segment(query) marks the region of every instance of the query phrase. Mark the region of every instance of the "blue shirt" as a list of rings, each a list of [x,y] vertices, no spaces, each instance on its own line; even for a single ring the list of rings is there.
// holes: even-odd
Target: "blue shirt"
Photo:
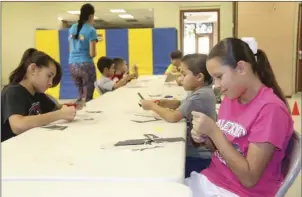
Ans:
[[[82,63],[93,62],[93,58],[90,55],[90,42],[93,41],[98,40],[96,31],[94,27],[92,25],[85,23],[82,27],[79,34],[79,38],[78,40],[73,38],[73,35],[75,35],[77,31],[77,28],[78,24],[73,24],[69,30],[70,54],[69,55],[69,64],[78,63]]]

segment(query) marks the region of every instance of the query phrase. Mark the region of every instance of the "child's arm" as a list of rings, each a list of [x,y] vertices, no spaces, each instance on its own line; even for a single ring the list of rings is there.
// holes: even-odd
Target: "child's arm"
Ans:
[[[40,110],[46,114],[34,115],[27,115],[30,113],[29,111],[27,98],[23,97],[25,96],[22,91],[14,90],[16,89],[10,89],[2,98],[2,103],[3,103],[1,111],[2,113],[2,121],[5,122],[9,121],[12,131],[16,134],[24,133],[23,132],[32,128],[44,125],[61,119],[70,120],[74,119],[75,113],[75,108],[65,108],[51,112],[55,108],[55,104],[51,102],[52,106],[53,107],[45,106],[46,102],[44,101],[49,98],[45,94],[44,98],[42,94],[39,98],[40,104]]]
[[[164,108],[165,108],[175,109],[173,110],[177,109],[180,105],[182,103],[178,100],[174,100],[163,99],[159,100],[159,101],[158,105]]]
[[[183,75],[180,75],[176,80],[177,84],[180,86],[182,86],[184,76],[183,78]]]
[[[131,79],[138,78],[138,67],[135,63],[132,68],[132,72],[133,72],[131,76]]]
[[[64,105],[67,106],[74,106],[78,110],[82,109],[87,104],[83,100],[76,103],[74,102],[69,102],[63,103],[63,104],[58,102],[53,96],[45,94],[45,98],[42,97],[42,99],[41,104],[42,104],[44,109],[46,109],[42,111],[50,112],[56,110],[61,110]]]
[[[33,128],[38,127],[63,119],[71,121],[74,117],[76,113],[76,111],[74,107],[64,107],[60,110],[59,110],[43,114],[29,116],[25,116],[18,114],[14,114],[10,116],[9,116],[8,120],[10,124],[12,131],[17,135],[22,133],[28,130]]]
[[[211,139],[207,138],[206,138],[204,142],[200,143],[195,142],[193,139],[191,140],[192,144],[195,148],[197,148],[201,146],[206,148],[211,152],[215,152],[217,149],[213,143]]]
[[[221,130],[217,127],[211,132],[209,136],[213,141],[222,157],[230,169],[236,176],[239,180],[241,184],[247,188],[252,188],[257,184],[276,152],[286,149],[286,145],[292,134],[292,120],[289,114],[282,109],[278,104],[269,104],[262,109],[253,125],[249,130],[248,139],[249,143],[248,148],[247,155],[242,155],[225,136]]]
[[[130,78],[130,76],[128,75],[124,75],[124,77],[116,83],[114,84],[113,89],[116,89],[121,87],[125,85],[126,85]]]
[[[165,73],[165,75],[167,75],[171,73],[173,73],[174,69],[175,69],[173,64],[170,64],[166,70]]]
[[[56,109],[59,110],[63,108],[63,106],[72,106],[76,107],[77,110],[81,110],[82,109],[86,106],[86,102],[83,100],[82,100],[78,102],[68,102],[61,104],[63,103],[60,103],[56,105]]]
[[[176,110],[172,110],[168,108],[164,108],[158,105],[152,101],[148,100],[141,100],[141,104],[143,108],[143,109],[147,110],[151,110],[153,111],[160,116],[160,117],[168,122],[177,122],[184,118],[183,117],[180,111]]]

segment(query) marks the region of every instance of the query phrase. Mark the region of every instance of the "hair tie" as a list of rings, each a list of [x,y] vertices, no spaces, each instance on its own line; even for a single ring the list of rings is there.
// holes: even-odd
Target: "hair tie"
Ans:
[[[257,62],[258,54],[258,44],[255,38],[253,37],[242,37],[241,40],[248,44],[249,47],[252,51]]]
[[[257,55],[258,48],[258,44],[255,38],[253,37],[245,37],[241,38],[241,40],[248,44],[249,47],[252,51],[255,56]]]

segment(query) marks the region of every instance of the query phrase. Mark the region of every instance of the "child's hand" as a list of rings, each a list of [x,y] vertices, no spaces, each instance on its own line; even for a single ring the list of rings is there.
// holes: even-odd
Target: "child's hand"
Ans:
[[[141,104],[143,109],[146,110],[152,110],[152,108],[154,105],[158,105],[153,101],[149,100],[141,100]]]
[[[69,106],[63,105],[61,109],[60,110],[61,119],[67,120],[68,121],[72,121],[74,118],[76,114],[76,108],[73,106]]]
[[[138,78],[138,68],[136,64],[134,64],[132,68],[132,73],[133,71],[132,78],[133,79]]]
[[[138,69],[137,65],[135,63],[132,68],[133,68],[133,71],[137,71]]]
[[[182,86],[182,84],[184,77],[185,76],[181,75],[176,79],[177,84],[180,86]]]
[[[202,113],[193,111],[192,114],[193,118],[192,122],[193,126],[191,133],[192,137],[195,142],[200,143],[204,142],[208,135],[210,138],[211,136],[213,133],[213,132],[217,127],[216,123],[210,118],[206,115]]]
[[[76,109],[79,110],[84,109],[82,108],[86,107],[86,102],[83,98],[81,101],[76,102],[77,106],[76,104]]]
[[[177,67],[175,66],[173,66],[171,72],[174,73],[178,72]]]
[[[123,80],[128,81],[132,78],[131,77],[128,73],[123,75]]]
[[[134,73],[129,75],[130,79],[135,79],[136,77],[136,75]]]

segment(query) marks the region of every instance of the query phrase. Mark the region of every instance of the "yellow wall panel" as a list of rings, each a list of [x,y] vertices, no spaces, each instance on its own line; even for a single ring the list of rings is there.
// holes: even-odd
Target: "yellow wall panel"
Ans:
[[[59,34],[58,30],[36,30],[36,49],[40,51],[44,52],[49,55],[57,61],[60,62],[60,58],[59,41]],[[59,83],[56,87],[48,89],[45,93],[49,94],[54,97],[54,98],[59,99],[60,89],[60,85]]]
[[[129,65],[133,65],[134,63],[138,65],[139,73],[139,75],[153,75],[153,64],[152,35],[152,29],[146,28],[142,29],[129,29],[128,32],[128,41],[129,47],[128,45],[129,55]]]
[[[97,67],[97,62],[100,57],[105,56],[106,56],[106,37],[105,32],[107,31],[103,30],[97,30],[98,37],[102,39],[100,40],[99,41],[96,46],[97,55],[94,59],[95,67],[96,67],[97,79],[99,79],[101,75],[101,74]],[[98,98],[96,97],[100,96],[97,90],[95,90],[94,93],[93,98]]]

